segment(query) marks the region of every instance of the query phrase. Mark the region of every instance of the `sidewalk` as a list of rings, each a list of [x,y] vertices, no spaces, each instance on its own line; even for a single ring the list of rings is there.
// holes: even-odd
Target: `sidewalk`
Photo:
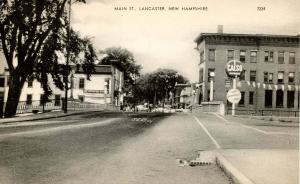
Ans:
[[[219,150],[217,154],[217,162],[221,168],[223,168],[225,172],[228,176],[232,178],[235,183],[246,184],[299,184],[299,150],[269,150],[247,149],[244,150]]]
[[[97,112],[101,110],[93,110],[91,111],[67,111],[69,112],[65,114],[63,111],[55,111],[43,113],[34,114],[32,113],[24,114],[20,114],[14,117],[10,118],[4,118],[0,119],[0,124],[4,124],[18,122],[30,121],[37,120],[41,120],[54,118],[63,117],[74,115],[78,115],[83,114],[89,112]]]

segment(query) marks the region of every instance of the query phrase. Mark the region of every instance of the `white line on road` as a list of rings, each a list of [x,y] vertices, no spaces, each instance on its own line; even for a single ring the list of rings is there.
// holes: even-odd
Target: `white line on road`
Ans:
[[[59,131],[71,129],[87,128],[90,127],[102,126],[109,123],[114,122],[112,121],[116,120],[120,118],[112,118],[114,119],[109,119],[107,120],[90,123],[79,124],[73,125],[65,125],[57,127],[45,128],[46,129],[32,130],[20,132],[10,133],[2,134],[0,135],[0,139],[2,138],[6,138],[18,136],[23,136],[35,134],[40,133],[46,133]]]
[[[194,118],[204,131],[210,138],[213,142],[215,145],[217,149],[221,149],[221,147],[218,143],[206,128],[200,121],[196,116],[193,116]]]
[[[226,119],[223,117],[215,113],[211,113],[213,114],[224,121],[224,122],[234,124],[241,126],[245,128],[251,129],[261,133],[270,135],[271,134],[286,135],[299,135],[294,133],[280,132],[272,132],[264,131],[260,129],[253,127],[238,123],[234,122],[231,122]]]
[[[250,126],[239,124],[240,126],[250,129],[257,131],[264,134],[268,134],[268,132],[255,128]],[[236,124],[237,124],[237,123],[236,122]]]
[[[216,113],[211,113],[223,120],[224,122],[229,123],[230,123],[228,120]]]
[[[262,130],[252,127],[245,125],[240,124],[235,122],[231,122],[226,119],[223,117],[222,117],[219,115],[215,113],[213,113],[215,116],[223,120],[224,122],[238,125],[242,126],[242,127],[254,130],[264,134],[268,134],[268,132]]]

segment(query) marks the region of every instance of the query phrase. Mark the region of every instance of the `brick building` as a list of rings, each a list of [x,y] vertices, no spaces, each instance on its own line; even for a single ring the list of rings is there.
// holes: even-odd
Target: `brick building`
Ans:
[[[244,70],[237,82],[237,88],[241,91],[242,97],[236,109],[247,110],[262,110],[266,109],[271,110],[298,110],[300,97],[299,93],[300,75],[299,35],[294,36],[282,35],[239,34],[226,34],[221,32],[219,33],[201,33],[195,40],[200,57],[199,64],[199,87],[197,92],[198,96],[198,103],[210,101],[210,97],[213,97],[213,101],[222,101],[228,108],[230,105],[226,98],[226,93],[232,86],[232,79],[228,77],[225,71],[226,63],[232,59],[242,61]],[[213,96],[210,95],[210,80],[213,80]]]

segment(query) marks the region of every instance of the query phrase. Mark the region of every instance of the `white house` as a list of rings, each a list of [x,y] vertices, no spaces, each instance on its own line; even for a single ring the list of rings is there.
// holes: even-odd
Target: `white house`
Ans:
[[[80,66],[76,66],[76,69],[73,70],[73,74],[71,76],[72,86],[69,94],[71,99],[79,100],[82,102],[86,102],[102,104],[110,104],[119,105],[123,103],[123,95],[122,91],[124,83],[124,75],[122,71],[115,67],[111,65],[95,65],[95,71],[90,78],[90,80],[88,80],[86,75]]]
[[[70,81],[71,88],[68,92],[68,99],[70,99],[79,102],[102,104],[121,105],[123,102],[123,93],[122,91],[124,83],[124,75],[122,71],[115,67],[111,65],[95,65],[95,72],[91,75],[88,81],[87,76],[80,65],[76,66],[72,67],[72,71],[70,77]],[[42,105],[42,101],[44,92],[42,88],[41,83],[29,76],[25,83],[21,93],[19,105],[33,106],[37,107]],[[3,112],[3,107],[2,105],[6,103],[9,88],[8,84],[9,78],[9,73],[5,66],[4,58],[0,58],[0,112]],[[64,97],[64,92],[53,85],[50,75],[49,78],[49,84],[54,94],[50,97],[52,106],[56,106],[58,107],[62,105],[62,100]]]

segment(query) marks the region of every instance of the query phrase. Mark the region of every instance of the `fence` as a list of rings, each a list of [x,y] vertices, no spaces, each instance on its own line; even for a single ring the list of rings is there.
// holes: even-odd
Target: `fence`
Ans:
[[[238,115],[244,115],[261,116],[274,116],[291,117],[299,117],[299,110],[277,110],[269,109],[257,110],[239,109],[235,109],[235,114]],[[232,110],[233,109],[229,108],[227,110],[227,114],[231,114]]]
[[[62,110],[63,108],[64,101],[60,99],[51,99],[44,103],[43,102],[39,100],[33,101],[21,101],[19,102],[17,107],[16,114],[32,113],[53,111],[54,110]],[[118,110],[119,108],[120,107],[114,105],[108,104],[107,104],[86,103],[73,100],[68,100],[68,110],[72,110],[76,111],[81,110],[106,110],[104,109],[111,110]],[[7,102],[2,104],[1,108],[2,106],[2,113],[7,103],[11,102]]]
[[[73,111],[80,110],[119,110],[119,107],[114,105],[108,104],[89,103],[84,103],[76,101],[68,101],[68,110],[75,110]]]
[[[55,110],[60,110],[61,108],[61,101],[59,100],[48,100],[48,101],[43,103],[42,101],[38,100],[34,101],[20,101],[18,104],[16,114],[30,113],[33,112],[45,112]],[[8,101],[7,103],[9,103]]]

